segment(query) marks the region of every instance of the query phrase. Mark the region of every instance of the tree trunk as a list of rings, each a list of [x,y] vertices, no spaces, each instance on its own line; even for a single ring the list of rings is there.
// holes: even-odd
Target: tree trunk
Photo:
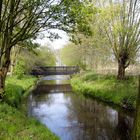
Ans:
[[[7,73],[6,70],[7,72],[6,68],[2,68],[1,70],[0,68],[0,99],[3,99],[4,95],[5,84],[6,74]]]
[[[14,69],[16,62],[18,56],[20,52],[20,48],[21,50],[20,46],[17,45],[12,47],[10,55],[11,55],[11,59],[10,72],[11,77],[13,74]]]
[[[2,65],[0,69],[0,99],[3,99],[4,95],[5,87],[5,81],[7,73],[9,68],[10,62],[10,49],[7,49],[3,57],[3,60],[1,57],[1,61]]]
[[[122,64],[124,63],[118,62],[118,72],[117,79],[122,80],[124,80],[125,76],[125,66]]]

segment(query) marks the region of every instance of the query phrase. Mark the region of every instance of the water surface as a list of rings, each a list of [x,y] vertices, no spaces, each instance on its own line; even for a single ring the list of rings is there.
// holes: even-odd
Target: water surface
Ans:
[[[71,92],[71,87],[68,82],[69,77],[61,76],[49,76],[42,79],[38,84],[36,88],[33,92],[29,97],[29,115],[33,116],[47,126],[53,132],[61,138],[61,140],[130,140],[130,137],[133,124],[133,117],[131,117],[126,113],[122,111],[118,111],[110,107],[98,102],[95,100],[88,99],[82,96],[80,96]],[[65,86],[65,81],[67,81]]]

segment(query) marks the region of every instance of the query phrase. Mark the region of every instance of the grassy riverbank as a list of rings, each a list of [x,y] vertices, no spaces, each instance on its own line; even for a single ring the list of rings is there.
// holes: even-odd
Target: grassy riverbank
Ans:
[[[6,82],[6,90],[5,88],[6,92],[5,99],[6,103],[7,103],[12,106],[14,107],[18,107],[20,105],[22,97],[26,94],[23,93],[28,90],[31,86],[33,86],[35,82],[37,79],[36,77],[28,76],[24,76],[20,79],[19,79],[15,76],[11,76],[13,77],[7,77]]]
[[[110,103],[111,103],[130,109],[134,109],[136,105],[136,100],[138,89],[138,78],[133,76],[134,77],[127,77],[126,80],[122,81],[116,79],[116,76],[106,75],[99,75],[92,72],[87,72],[76,76],[71,79],[71,84],[74,90],[75,91],[80,94],[84,94],[84,95],[99,99],[100,100]]]
[[[45,126],[41,124],[36,120],[32,118],[28,118],[24,111],[22,110],[24,110],[21,106],[21,102],[23,99],[25,91],[27,91],[30,87],[34,85],[34,84],[37,79],[34,77],[29,76],[25,76],[21,79],[20,80],[15,77],[8,77],[6,81],[6,91],[5,102],[0,103],[0,139],[3,140],[47,140],[58,140],[58,138],[48,130]]]

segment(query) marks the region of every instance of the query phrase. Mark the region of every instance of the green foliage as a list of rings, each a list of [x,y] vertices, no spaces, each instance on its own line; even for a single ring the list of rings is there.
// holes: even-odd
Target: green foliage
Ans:
[[[38,50],[36,50],[37,55],[34,61],[35,61],[35,65],[38,66],[52,66],[56,65],[56,60],[54,52],[49,48],[45,46],[43,47]]]
[[[94,30],[93,28],[94,34],[93,33],[92,37],[87,37],[79,33],[76,34],[78,39],[80,39],[80,43],[79,44],[75,44],[71,43],[68,44],[62,48],[60,53],[61,55],[62,63],[66,64],[67,65],[77,65],[81,67],[81,69],[86,70],[92,69],[94,70],[98,70],[101,66],[104,67],[109,65],[113,63],[114,61],[114,57],[113,59],[111,50],[108,49],[108,45],[106,42],[106,41],[103,36],[100,35],[96,28],[99,28],[96,26],[94,26]],[[103,39],[100,39],[101,38]]]
[[[27,118],[27,116],[21,113],[21,112],[5,103],[0,103],[0,139],[3,140],[58,140],[58,138],[51,133],[50,130],[41,124],[36,120],[31,118]]]
[[[0,58],[1,72],[1,81],[5,81],[7,73],[10,65],[11,59],[11,55],[12,49],[14,46],[19,47],[25,47],[31,50],[37,47],[36,46],[32,46],[32,41],[37,38],[40,34],[40,32],[46,31],[47,33],[46,37],[51,38],[58,38],[58,34],[54,33],[53,33],[51,29],[55,29],[62,30],[66,32],[72,32],[76,31],[77,25],[79,20],[86,21],[83,17],[84,13],[83,12],[84,3],[80,0],[47,0],[10,0],[6,1],[0,1],[0,47],[1,53]],[[22,63],[20,63],[18,69],[17,67],[17,72],[19,75],[19,77],[23,74]],[[2,82],[1,85],[0,90],[3,91],[2,87],[5,87],[4,82]],[[22,46],[24,45],[20,45],[25,43],[25,40],[28,45]],[[2,91],[0,95],[1,96],[0,98],[3,98],[3,93]],[[30,62],[30,58],[29,61],[24,61],[26,62]]]
[[[27,76],[22,76],[22,78],[20,79],[16,77],[18,76],[15,76],[11,77],[7,77],[6,82],[5,97],[5,101],[10,105],[15,106],[13,107],[18,107],[20,105],[22,96],[23,96],[23,92],[33,85],[33,84],[36,80],[36,78],[35,77]]]
[[[76,45],[72,44],[68,44],[68,45],[63,48],[62,48],[60,53],[61,55],[62,63],[70,66],[76,65],[80,65],[80,67],[82,62],[81,61],[81,57],[82,57],[80,53],[76,53],[78,52],[80,48],[79,49]]]
[[[125,80],[124,81],[116,80],[115,76],[110,75],[104,76],[106,75],[98,75],[93,72],[88,72],[90,73],[85,73],[85,74],[81,76],[77,76],[73,78],[72,77],[71,83],[74,90],[80,94],[82,94],[97,98],[100,100],[104,100],[102,101],[113,103],[130,109],[134,109],[136,107],[136,103],[138,84],[138,79],[135,77],[129,77]]]
[[[55,65],[55,57],[53,52],[48,47],[44,47],[39,49],[34,50],[34,52],[32,51],[30,51],[26,49],[22,49],[18,57],[18,59],[13,71],[14,75],[17,75],[19,79],[20,77],[21,79],[24,74],[29,74],[33,68],[33,67],[38,66],[46,66]]]
[[[14,68],[14,74],[15,76],[16,74],[19,79],[22,78],[23,74],[24,75],[26,71],[26,63],[24,59],[20,58],[19,59],[17,63]]]
[[[18,107],[19,103],[20,105],[22,95],[23,93],[23,88],[20,86],[11,84],[7,84],[6,86],[5,93],[6,91],[5,100],[9,105],[16,107]]]
[[[139,7],[139,3],[137,0],[129,1],[118,1],[114,2],[113,0],[109,1],[107,1],[106,4],[108,6],[102,7],[101,6],[101,10],[98,16],[98,23],[100,23],[100,31],[103,33],[101,33],[106,39],[106,41],[108,45],[114,54],[115,57],[118,63],[118,79],[122,79],[122,81],[125,77],[125,70],[129,65],[131,63],[135,60],[139,49],[140,42],[138,38],[140,37],[139,30],[140,32],[140,17],[138,16],[140,13]]]
[[[140,12],[139,8],[139,4],[138,0],[128,1],[116,1],[112,0],[100,1],[96,0],[98,1],[89,1],[93,4],[90,5],[92,10],[91,14],[84,19],[88,21],[88,27],[89,25],[92,31],[92,36],[90,36],[80,35],[84,32],[82,30],[78,30],[75,35],[76,40],[79,40],[75,43],[80,43],[74,48],[79,48],[74,50],[67,53],[68,56],[64,56],[65,60],[66,61],[70,61],[72,59],[73,62],[77,62],[77,57],[81,59],[78,63],[84,64],[84,69],[102,70],[104,68],[109,67],[110,71],[115,69],[116,70],[118,65],[118,79],[124,79],[125,77],[125,69],[131,64],[135,61],[139,51],[140,42],[139,38],[140,34],[139,35],[140,29],[140,23],[139,16]],[[87,16],[90,12],[88,14],[88,7],[87,9],[82,11],[84,11]],[[71,53],[73,57],[69,57],[69,53],[70,55]],[[85,28],[85,30],[87,30],[88,31],[89,30]]]

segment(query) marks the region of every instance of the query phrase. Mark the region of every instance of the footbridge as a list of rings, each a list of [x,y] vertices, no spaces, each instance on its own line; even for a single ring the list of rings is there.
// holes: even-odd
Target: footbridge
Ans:
[[[79,72],[79,67],[77,66],[48,66],[46,67],[37,67],[33,68],[32,72],[30,73],[33,75],[71,75],[75,74]]]

